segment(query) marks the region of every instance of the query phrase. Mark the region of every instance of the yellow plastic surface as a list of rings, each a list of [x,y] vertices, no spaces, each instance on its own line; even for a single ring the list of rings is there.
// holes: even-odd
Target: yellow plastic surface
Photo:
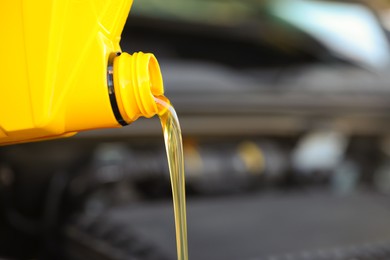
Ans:
[[[40,1],[28,0],[3,1],[0,10],[0,55],[1,59],[0,72],[0,144],[6,144],[66,136],[83,130],[112,127],[119,127],[112,110],[107,90],[107,65],[110,54],[120,51],[120,36],[132,3],[132,0],[44,0]],[[131,70],[135,75],[129,75],[125,63],[119,75],[124,74],[128,77],[137,77],[136,73],[144,73],[144,71]],[[127,115],[128,123],[135,120],[137,116]],[[126,98],[116,96],[118,101],[127,102]],[[156,93],[162,93],[162,81]],[[154,63],[153,58],[141,59]],[[119,64],[124,55],[116,58]],[[123,112],[128,104],[122,105]],[[148,111],[147,117],[154,113]]]
[[[153,97],[163,95],[164,92],[161,74],[158,62],[153,54],[145,54],[141,52],[131,55],[124,53],[114,59],[114,83],[119,109],[124,120],[129,123],[135,121],[139,116],[152,117],[158,113],[157,105]]]

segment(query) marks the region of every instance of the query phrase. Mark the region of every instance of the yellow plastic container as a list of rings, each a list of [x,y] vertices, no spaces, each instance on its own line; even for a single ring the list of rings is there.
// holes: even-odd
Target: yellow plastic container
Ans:
[[[117,127],[131,123],[140,116],[151,117],[157,113],[157,106],[153,98],[163,94],[163,84],[158,62],[152,54],[136,53],[132,55],[121,53],[119,42],[121,33],[131,6],[132,0],[16,0],[2,2],[0,10],[0,55],[1,59],[0,70],[0,145],[69,136],[81,131],[91,129]]]

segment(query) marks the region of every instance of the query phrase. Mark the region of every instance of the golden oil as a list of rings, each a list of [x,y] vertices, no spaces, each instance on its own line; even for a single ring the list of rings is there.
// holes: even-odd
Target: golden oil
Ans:
[[[185,180],[184,165],[184,161],[182,139],[179,121],[175,110],[167,98],[162,96],[155,99],[159,109],[159,115],[163,130],[166,150],[169,168],[172,191],[174,214],[175,221],[176,241],[178,260],[188,260],[188,254],[187,230],[186,209]]]

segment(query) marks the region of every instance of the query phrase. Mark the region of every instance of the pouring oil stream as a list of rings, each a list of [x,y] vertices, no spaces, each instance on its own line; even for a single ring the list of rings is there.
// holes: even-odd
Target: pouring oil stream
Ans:
[[[170,103],[168,99],[163,96],[155,98],[155,100],[159,109],[159,115],[162,126],[170,174],[173,202],[175,224],[177,252],[178,260],[188,260],[187,224],[186,215],[185,177],[184,168],[184,161],[182,139],[180,125],[175,109]]]

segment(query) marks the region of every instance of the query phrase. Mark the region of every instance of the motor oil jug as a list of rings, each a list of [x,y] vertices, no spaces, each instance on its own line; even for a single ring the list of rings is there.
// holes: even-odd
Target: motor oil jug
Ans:
[[[157,113],[157,106],[153,97],[163,95],[163,84],[158,62],[152,54],[136,53],[132,55],[122,53],[118,42],[133,0],[43,0],[38,2],[31,0],[4,1],[0,9],[0,54],[1,58],[0,73],[0,145],[69,136],[81,131],[100,128],[119,127],[133,122],[140,116],[151,117]]]

